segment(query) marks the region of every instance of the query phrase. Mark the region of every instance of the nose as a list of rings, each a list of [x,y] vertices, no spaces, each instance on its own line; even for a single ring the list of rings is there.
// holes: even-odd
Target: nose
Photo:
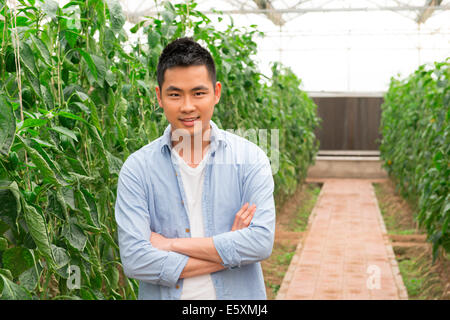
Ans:
[[[185,97],[180,111],[184,113],[190,113],[194,111],[195,111],[195,107],[193,101],[190,97]]]

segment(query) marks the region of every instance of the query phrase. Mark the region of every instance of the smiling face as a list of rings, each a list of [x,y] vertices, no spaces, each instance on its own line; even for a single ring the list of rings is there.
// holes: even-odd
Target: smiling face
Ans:
[[[164,74],[164,81],[161,88],[156,86],[156,92],[159,105],[163,108],[165,115],[172,127],[172,131],[179,129],[185,130],[192,136],[205,133],[210,127],[210,121],[214,110],[214,106],[219,102],[221,93],[221,86],[220,82],[216,82],[214,87],[205,65],[198,65],[184,67],[178,66],[167,69]],[[198,131],[201,127],[201,132]]]

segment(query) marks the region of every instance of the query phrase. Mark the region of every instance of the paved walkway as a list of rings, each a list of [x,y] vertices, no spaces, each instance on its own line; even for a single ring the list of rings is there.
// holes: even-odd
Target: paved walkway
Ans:
[[[277,299],[291,300],[310,299],[338,299],[345,300],[349,299],[368,300],[407,299],[407,293],[403,283],[378,205],[372,185],[371,180],[353,179],[325,179],[317,201],[309,220],[309,224],[305,236],[299,244],[279,291]]]

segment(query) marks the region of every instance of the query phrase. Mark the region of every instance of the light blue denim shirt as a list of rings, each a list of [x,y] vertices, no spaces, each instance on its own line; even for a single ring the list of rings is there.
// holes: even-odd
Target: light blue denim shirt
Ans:
[[[266,299],[265,286],[260,261],[269,257],[272,251],[275,227],[275,208],[273,195],[274,185],[269,159],[257,145],[239,136],[220,129],[211,121],[211,134],[210,155],[205,171],[202,200],[202,210],[204,223],[205,237],[211,237],[226,269],[211,274],[218,299]],[[149,240],[151,231],[161,234],[168,238],[177,238],[190,237],[186,198],[178,166],[171,159],[171,126],[169,125],[162,136],[130,155],[120,170],[115,208],[115,217],[117,222],[120,253],[124,271],[127,276],[139,280],[139,299],[180,299],[184,279],[178,279],[189,257],[175,252],[164,251],[154,248]],[[256,205],[256,211],[249,227],[235,231],[230,231],[237,212],[247,202]]]

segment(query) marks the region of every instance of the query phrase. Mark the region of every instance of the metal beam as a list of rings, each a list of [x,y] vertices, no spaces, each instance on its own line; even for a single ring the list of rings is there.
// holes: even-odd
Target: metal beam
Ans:
[[[282,18],[282,14],[276,11],[272,4],[270,0],[253,0],[260,10],[267,10],[266,14],[269,19],[276,25],[280,26],[284,25],[285,21]]]
[[[204,10],[203,13],[208,14],[215,14],[219,13],[228,14],[277,14],[281,16],[283,14],[301,14],[319,12],[358,12],[381,11],[392,11],[396,12],[422,10],[424,12],[430,12],[430,14],[437,10],[441,11],[450,10],[450,5],[436,5],[414,6],[402,5],[400,6],[396,6],[390,7],[386,6],[372,7],[338,8],[299,8],[277,9],[274,8],[270,9],[247,9],[225,10]],[[144,10],[140,12],[128,12],[124,7],[124,12],[129,22],[136,23],[142,20],[142,16],[153,16],[157,15],[157,10],[153,7]],[[442,2],[442,0],[431,0],[431,2],[436,1]]]
[[[417,23],[424,23],[433,13],[436,7],[441,5],[442,1],[443,0],[427,0],[425,4],[429,7],[428,8],[420,10],[420,12],[416,20]]]
[[[400,6],[390,7],[386,6],[380,7],[362,7],[350,8],[352,7],[344,8],[301,8],[279,9],[252,9],[230,10],[215,10],[217,11],[209,10],[202,10],[203,13],[208,14],[215,14],[219,13],[228,14],[265,14],[271,12],[276,12],[281,14],[298,13],[323,12],[361,12],[378,11],[404,11],[423,10],[427,9],[440,10],[450,10],[450,5],[442,6],[408,6]]]
[[[411,15],[404,11],[398,11],[400,12],[395,12],[395,13],[400,15],[410,20],[411,20],[415,21],[416,17]],[[396,0],[392,0],[399,6],[404,6],[407,5],[403,2]],[[382,6],[375,0],[368,0],[376,6],[378,7]]]

